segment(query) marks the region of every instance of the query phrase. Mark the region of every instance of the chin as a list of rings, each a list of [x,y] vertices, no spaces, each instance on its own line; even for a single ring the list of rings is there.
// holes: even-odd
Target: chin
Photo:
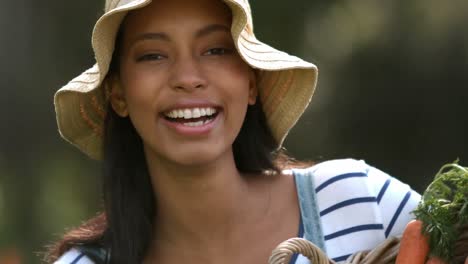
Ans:
[[[193,155],[195,156],[186,155],[188,156],[180,157],[177,160],[173,160],[173,162],[180,166],[185,167],[199,167],[206,166],[213,163],[213,159],[206,158],[204,157],[200,157],[200,155]]]
[[[183,166],[200,166],[212,164],[222,160],[227,157],[232,156],[232,153],[227,152],[232,150],[231,148],[228,150],[215,149],[212,147],[208,147],[206,148],[186,148],[182,151],[175,154],[172,159],[174,162]]]
[[[195,166],[199,167],[204,166],[209,166],[217,163],[218,162],[223,162],[231,159],[233,163],[234,161],[232,150],[232,146],[222,146],[215,144],[187,144],[179,146],[170,148],[164,148],[164,150],[156,151],[155,150],[151,151],[153,155],[147,153],[155,158],[161,162],[166,162],[171,163],[177,166],[188,167]]]

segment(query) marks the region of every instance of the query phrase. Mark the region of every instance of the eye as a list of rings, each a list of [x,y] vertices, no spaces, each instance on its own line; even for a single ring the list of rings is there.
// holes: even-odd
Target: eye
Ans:
[[[229,54],[233,51],[232,50],[224,48],[213,48],[211,49],[210,49],[203,54],[206,55],[222,55]]]
[[[137,58],[137,62],[146,61],[154,61],[161,60],[167,57],[164,56],[164,55],[156,53],[149,53],[151,54],[146,54]]]

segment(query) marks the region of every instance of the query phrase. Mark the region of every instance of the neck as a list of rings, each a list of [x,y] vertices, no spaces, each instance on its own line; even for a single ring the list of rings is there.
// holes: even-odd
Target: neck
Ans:
[[[211,164],[192,166],[184,166],[163,162],[148,162],[148,167],[151,177],[156,200],[157,212],[155,227],[155,237],[158,243],[169,244],[181,246],[187,245],[205,247],[214,243],[220,246],[223,242],[239,240],[244,228],[258,221],[257,217],[264,215],[268,206],[268,198],[265,192],[258,191],[247,177],[243,175],[237,170],[232,153]],[[259,214],[252,214],[252,211],[259,211]]]

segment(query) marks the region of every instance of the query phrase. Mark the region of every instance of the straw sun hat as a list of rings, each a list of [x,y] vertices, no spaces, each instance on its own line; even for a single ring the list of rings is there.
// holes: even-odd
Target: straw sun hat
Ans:
[[[251,12],[248,0],[223,0],[231,9],[233,16],[231,33],[238,52],[244,61],[253,68],[259,70],[257,85],[264,112],[267,118],[267,122],[280,147],[288,132],[302,114],[309,103],[316,85],[318,71],[315,65],[275,49],[257,40],[254,35]],[[92,36],[92,44],[97,63],[56,92],[54,100],[58,126],[61,136],[92,158],[97,160],[102,158],[103,127],[108,95],[103,81],[108,71],[112,56],[116,35],[121,22],[129,11],[140,8],[150,3],[152,0],[106,0],[104,15],[96,22]]]

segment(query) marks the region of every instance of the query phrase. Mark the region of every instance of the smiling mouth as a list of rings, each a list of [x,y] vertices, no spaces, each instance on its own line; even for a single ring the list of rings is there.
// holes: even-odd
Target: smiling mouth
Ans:
[[[181,124],[185,126],[192,127],[198,127],[210,123],[215,119],[219,112],[219,109],[212,107],[204,107],[202,108],[188,108],[174,109],[163,113],[165,119],[171,122]]]

